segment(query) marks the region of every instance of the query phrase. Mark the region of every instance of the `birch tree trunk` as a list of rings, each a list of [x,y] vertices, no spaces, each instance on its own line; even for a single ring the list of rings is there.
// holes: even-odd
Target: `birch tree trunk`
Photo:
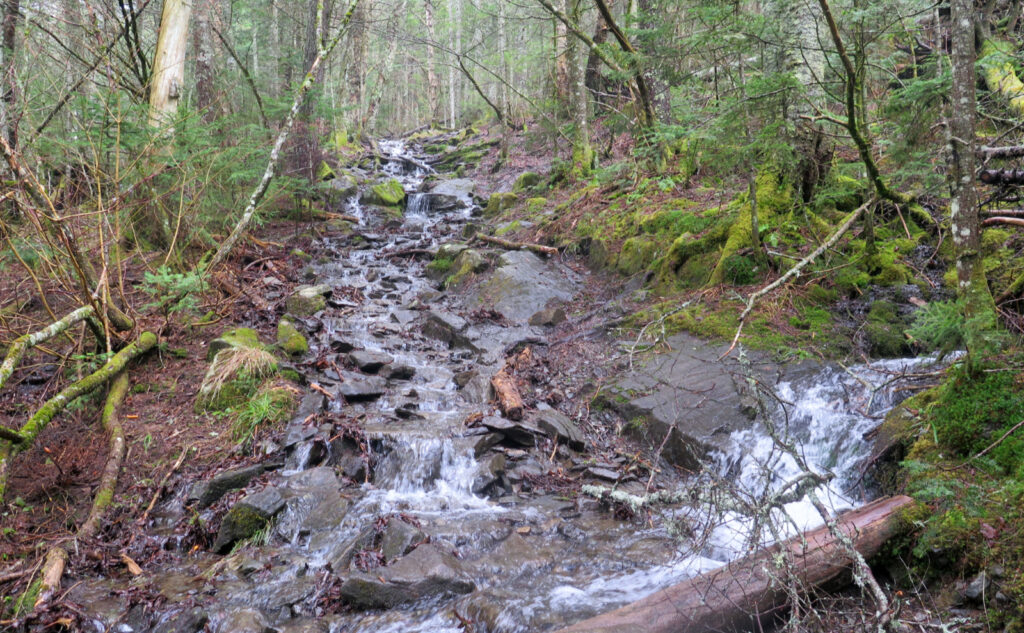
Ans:
[[[191,0],[164,0],[155,55],[152,70],[149,103],[149,125],[162,130],[165,143],[156,151],[169,152],[174,133],[174,123],[183,88],[186,50],[188,31],[192,8]]]

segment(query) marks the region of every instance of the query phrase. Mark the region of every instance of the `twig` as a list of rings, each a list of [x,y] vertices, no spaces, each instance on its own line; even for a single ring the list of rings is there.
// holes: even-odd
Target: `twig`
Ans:
[[[181,453],[179,457],[172,467],[165,475],[161,481],[149,504],[138,522],[140,525],[145,524],[146,520],[158,501],[169,479],[180,467],[191,450],[193,446],[187,446]]]

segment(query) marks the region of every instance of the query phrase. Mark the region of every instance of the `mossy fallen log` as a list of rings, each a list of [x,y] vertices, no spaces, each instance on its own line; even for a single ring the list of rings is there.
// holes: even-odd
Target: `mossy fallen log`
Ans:
[[[39,331],[23,335],[14,340],[7,352],[4,362],[0,367],[0,390],[4,386],[28,350],[37,345],[51,339],[67,330],[76,324],[94,315],[94,309],[90,305],[73,311],[47,327]]]
[[[1024,116],[1024,82],[1017,76],[1012,62],[1013,51],[1005,50],[1013,45],[1009,43],[988,39],[982,44],[979,56],[979,62],[986,85],[990,91],[999,95],[1003,98],[1011,111],[1018,116]]]
[[[616,610],[561,629],[558,633],[604,633],[627,631],[634,633],[706,633],[721,631],[757,631],[774,618],[791,597],[790,588],[781,578],[793,578],[799,581],[798,591],[807,592],[834,580],[851,569],[851,554],[829,529],[824,526],[663,590]],[[839,517],[838,528],[864,557],[869,558],[879,552],[884,544],[906,526],[901,513],[915,502],[907,496],[898,496],[881,499]]]
[[[15,446],[5,441],[0,448],[0,503],[3,499],[11,460],[17,453],[29,448],[35,439],[60,411],[77,398],[87,394],[104,385],[124,370],[128,363],[153,348],[157,342],[156,334],[145,332],[139,336],[138,340],[130,344],[110,358],[104,366],[95,372],[66,387],[37,410],[21,428],[19,432],[24,440]]]
[[[112,383],[107,396],[101,416],[101,425],[109,437],[109,449],[107,462],[94,497],[90,513],[76,533],[76,540],[92,538],[98,531],[103,514],[112,501],[126,448],[123,427],[120,421],[119,409],[128,391],[130,383],[127,371],[122,371]],[[60,582],[68,559],[67,544],[53,546],[48,552],[43,565],[40,585],[34,603],[36,608],[46,603],[60,589]]]

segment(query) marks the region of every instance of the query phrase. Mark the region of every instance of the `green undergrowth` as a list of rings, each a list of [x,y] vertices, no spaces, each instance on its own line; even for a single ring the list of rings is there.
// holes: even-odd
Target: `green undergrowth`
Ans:
[[[1024,434],[1009,431],[1024,418],[1024,384],[1018,367],[1024,359],[1019,352],[991,361],[972,375],[958,365],[949,371],[941,384],[904,402],[887,416],[881,432],[906,447],[906,458],[901,462],[896,485],[919,502],[912,516],[914,531],[899,546],[913,576],[926,582],[940,608],[956,606],[957,599],[950,587],[957,578],[969,580],[981,571],[1002,576],[996,578],[997,585],[986,596],[985,612],[992,630],[1024,632],[1024,571],[1019,564],[1024,552]]]

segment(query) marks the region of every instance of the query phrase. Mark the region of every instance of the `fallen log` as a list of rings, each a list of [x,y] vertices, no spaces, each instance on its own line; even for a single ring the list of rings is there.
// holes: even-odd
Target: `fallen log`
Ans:
[[[103,514],[112,501],[125,452],[125,437],[119,414],[120,406],[127,394],[130,383],[127,372],[122,371],[113,382],[109,390],[101,416],[101,425],[109,436],[109,450],[108,459],[93,501],[92,507],[88,516],[76,533],[75,540],[92,538],[98,532]],[[60,582],[68,560],[68,544],[55,545],[48,553],[44,563],[41,583],[35,605],[36,609],[49,601],[60,587]]]
[[[551,256],[559,254],[557,248],[535,244],[509,241],[499,238],[477,233],[474,238],[487,243],[497,245],[509,250],[526,250],[547,256]]]
[[[655,593],[621,608],[561,629],[558,633],[697,633],[727,631],[756,631],[788,604],[789,588],[778,579],[788,575],[800,581],[799,591],[805,592],[834,580],[849,571],[852,562],[849,554],[826,527],[823,526],[787,541]],[[867,558],[875,555],[886,541],[896,535],[904,525],[899,512],[914,503],[908,496],[898,496],[881,499],[838,517],[838,528],[851,539],[857,551]],[[788,558],[789,571],[779,569],[777,561]]]
[[[1019,158],[1024,157],[1024,146],[1019,145],[1017,146],[991,147],[985,146],[978,148],[977,152],[984,160],[997,159],[1002,159]]]
[[[982,183],[990,185],[1020,185],[1024,184],[1024,170],[1016,169],[989,169],[980,171],[978,178]]]
[[[1005,225],[1009,225],[1024,226],[1024,218],[1016,217],[1011,217],[998,216],[994,217],[989,217],[982,221],[982,226],[984,227],[1002,224]]]
[[[47,327],[36,332],[23,335],[14,340],[7,353],[3,363],[0,367],[0,388],[2,388],[23,357],[27,350],[64,332],[76,324],[85,320],[94,314],[94,309],[90,305],[73,311]]]
[[[491,384],[498,399],[499,407],[506,418],[517,421],[522,419],[524,407],[524,403],[513,378],[505,369],[503,369],[491,378]]]

